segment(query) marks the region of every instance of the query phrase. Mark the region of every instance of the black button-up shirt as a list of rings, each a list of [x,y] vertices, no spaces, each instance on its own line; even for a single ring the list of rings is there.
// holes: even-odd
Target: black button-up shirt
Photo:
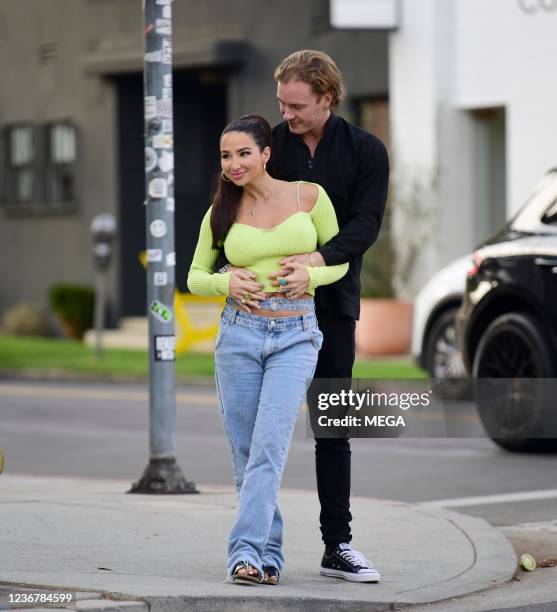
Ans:
[[[325,309],[332,314],[338,314],[358,319],[360,309],[360,275],[363,255],[377,238],[384,213],[388,191],[389,163],[387,152],[382,142],[374,136],[349,123],[341,117],[331,114],[312,159],[309,149],[300,136],[291,133],[286,122],[279,123],[273,130],[272,156],[270,166],[273,177],[289,181],[303,180],[320,184],[328,194],[334,206],[340,229],[339,234],[318,249],[328,266],[349,262],[349,270],[345,276],[334,284],[317,288],[315,297],[317,309]]]

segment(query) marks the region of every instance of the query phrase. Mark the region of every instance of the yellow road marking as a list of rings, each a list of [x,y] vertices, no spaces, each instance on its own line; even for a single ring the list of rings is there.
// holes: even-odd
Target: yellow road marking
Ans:
[[[138,391],[123,391],[103,389],[85,389],[56,387],[12,385],[6,386],[0,385],[0,396],[9,397],[57,398],[70,399],[112,400],[121,401],[137,401],[148,402],[148,392]],[[204,394],[192,392],[182,393],[176,393],[176,400],[178,404],[185,405],[198,404],[210,406],[217,406],[217,401],[216,396],[209,394]]]

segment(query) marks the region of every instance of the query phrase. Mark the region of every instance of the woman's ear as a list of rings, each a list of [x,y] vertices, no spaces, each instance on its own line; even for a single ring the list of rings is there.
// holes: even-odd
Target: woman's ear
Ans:
[[[269,160],[271,156],[271,150],[269,146],[268,146],[264,148],[262,152],[262,156],[264,163],[267,163]]]

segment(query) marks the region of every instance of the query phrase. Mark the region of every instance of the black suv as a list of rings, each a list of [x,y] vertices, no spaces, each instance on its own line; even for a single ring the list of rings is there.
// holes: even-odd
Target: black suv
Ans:
[[[506,450],[523,451],[557,450],[557,168],[546,174],[527,202],[505,227],[476,250],[468,275],[463,305],[457,315],[458,340],[466,368],[474,379],[476,404],[483,424],[489,436]]]

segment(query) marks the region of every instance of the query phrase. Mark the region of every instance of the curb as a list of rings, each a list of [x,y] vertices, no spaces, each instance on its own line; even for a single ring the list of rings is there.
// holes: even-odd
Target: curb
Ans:
[[[338,597],[333,597],[324,590],[321,594],[317,589],[311,596],[287,594],[278,587],[230,585],[230,592],[225,595],[221,592],[212,594],[188,593],[166,596],[142,595],[107,591],[101,592],[78,592],[78,602],[65,609],[84,612],[187,612],[252,612],[256,610],[278,612],[351,612],[363,610],[367,612],[378,612],[440,602],[487,590],[512,580],[517,568],[516,554],[513,547],[501,531],[493,527],[485,520],[460,514],[450,510],[424,508],[417,504],[411,504],[414,511],[428,517],[449,522],[468,541],[473,552],[473,559],[470,566],[455,576],[419,587],[397,592],[375,599],[361,597],[364,592],[368,593],[375,585],[353,584],[353,591],[349,594],[339,591]],[[0,583],[0,596],[3,590],[8,585]],[[52,590],[52,586],[42,588]]]
[[[518,568],[516,554],[512,545],[500,530],[492,526],[484,519],[461,514],[453,511],[440,508],[433,510],[421,508],[419,504],[414,504],[414,510],[428,516],[440,516],[444,518],[458,529],[470,543],[474,551],[474,561],[470,567],[459,575],[448,580],[406,592],[397,600],[397,604],[415,605],[419,603],[434,603],[427,595],[429,589],[435,588],[438,598],[434,601],[442,601],[447,599],[469,595],[512,580]],[[458,579],[458,584],[453,583]]]
[[[262,612],[362,612],[384,612],[399,608],[406,608],[407,604],[399,605],[389,602],[372,602],[362,599],[336,600],[286,596],[281,598],[266,596],[251,597],[247,596],[223,597],[194,597],[167,599],[157,598],[149,601],[149,612],[212,612]],[[236,588],[250,590],[250,586],[239,586]],[[259,589],[267,587],[255,587]]]

